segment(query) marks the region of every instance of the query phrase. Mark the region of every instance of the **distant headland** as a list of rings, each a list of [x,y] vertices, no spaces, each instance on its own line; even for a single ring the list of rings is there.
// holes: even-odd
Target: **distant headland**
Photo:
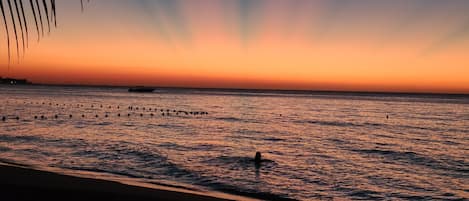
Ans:
[[[6,78],[0,77],[0,84],[5,85],[30,85],[33,83],[31,82],[26,79],[22,79]]]

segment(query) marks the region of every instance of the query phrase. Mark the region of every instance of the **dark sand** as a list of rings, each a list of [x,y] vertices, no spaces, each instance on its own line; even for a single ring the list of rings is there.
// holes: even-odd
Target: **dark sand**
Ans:
[[[21,167],[5,165],[0,164],[0,200],[49,200],[75,200],[79,201],[92,200],[127,200],[131,201],[146,200],[166,200],[171,201],[186,200],[190,200],[194,201],[201,200],[213,201],[228,200],[228,199],[219,198],[187,192],[182,192],[167,190],[150,188],[128,185],[117,182],[97,179],[82,178],[71,176],[62,175],[44,171],[29,169]]]

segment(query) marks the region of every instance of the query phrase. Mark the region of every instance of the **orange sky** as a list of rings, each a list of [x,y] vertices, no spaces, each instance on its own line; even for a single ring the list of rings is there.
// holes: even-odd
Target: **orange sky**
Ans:
[[[467,56],[469,49],[469,1],[447,1],[430,3],[387,0],[375,1],[310,1],[306,0],[284,1],[280,0],[232,1],[203,0],[199,1],[112,1],[100,0],[88,5],[84,13],[80,13],[79,5],[70,1],[57,1],[59,27],[39,43],[33,41],[18,65],[15,56],[9,72],[6,48],[0,48],[0,76],[26,77],[34,82],[61,84],[144,85],[162,86],[253,88],[328,90],[391,91],[469,93],[469,60]],[[5,47],[6,40],[0,42],[1,47]],[[37,37],[33,31],[30,38]]]

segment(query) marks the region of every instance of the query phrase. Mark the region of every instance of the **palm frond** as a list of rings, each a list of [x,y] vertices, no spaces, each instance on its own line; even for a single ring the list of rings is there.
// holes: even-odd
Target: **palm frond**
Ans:
[[[21,49],[20,44],[20,39],[22,43],[22,51],[24,57],[26,49],[29,47],[29,38],[30,34],[29,30],[31,22],[29,16],[32,15],[34,19],[34,24],[36,28],[38,42],[41,40],[41,34],[43,38],[46,31],[50,34],[52,26],[57,28],[57,17],[56,0],[29,0],[30,9],[27,8],[27,0],[0,0],[0,10],[2,14],[6,34],[8,54],[8,69],[10,66],[12,58],[12,52],[11,41],[16,41],[16,52],[18,64],[20,60],[20,53]],[[80,0],[82,12],[84,10],[85,1]],[[10,35],[12,30],[14,34],[14,38]],[[87,0],[88,4],[91,0]],[[10,25],[14,25],[11,28]]]
[[[23,19],[25,31],[26,31],[26,47],[29,47],[29,32],[28,28],[27,21],[25,14],[23,3],[23,2],[24,1],[20,0],[20,6]]]
[[[18,5],[18,0],[14,0],[15,3],[16,15],[18,17],[18,21],[20,22],[21,40],[21,41],[23,44],[23,55],[24,55],[26,47],[26,44],[24,39],[24,35],[23,20],[21,18],[21,12]]]
[[[56,7],[55,0],[51,0],[51,2],[52,16],[54,23],[54,25],[57,29],[57,25],[56,12]]]
[[[10,39],[8,23],[5,13],[4,4],[3,5],[3,0],[0,0],[0,7],[3,17],[6,33],[7,42],[8,54],[8,68],[10,67],[9,65],[11,61],[11,54]]]
[[[33,16],[34,16],[34,19],[37,31],[38,41],[39,43],[40,39],[40,34],[37,18],[36,11],[33,0],[30,0],[30,4]]]
[[[36,4],[39,16],[40,23],[41,27],[42,36],[44,36],[44,30],[43,21],[41,9],[40,5],[39,0],[36,0]]]
[[[7,0],[10,13],[13,26],[14,33],[16,42],[16,47],[18,60],[19,62],[19,46],[18,35],[17,31],[15,18],[14,16],[14,12],[12,7],[11,0]]]
[[[25,50],[25,40],[24,33],[23,24],[22,20],[21,15],[18,4],[18,0],[14,0],[15,10],[16,8],[16,13],[20,26],[21,35],[22,39],[23,54],[24,56]]]
[[[49,15],[48,7],[47,2],[46,0],[41,1],[43,2],[43,5],[46,15],[45,14],[47,21],[48,29],[48,33],[50,33],[51,29]]]

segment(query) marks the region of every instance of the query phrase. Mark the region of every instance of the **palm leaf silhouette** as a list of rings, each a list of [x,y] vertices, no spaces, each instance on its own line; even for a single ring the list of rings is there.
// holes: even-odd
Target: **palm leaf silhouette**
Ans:
[[[16,46],[18,60],[19,62],[19,44],[17,31],[16,24],[14,16],[14,12],[12,7],[11,4],[11,0],[7,0],[9,9],[11,16],[11,18],[13,26],[14,34],[15,34]],[[5,22],[5,26],[7,23],[8,22]]]
[[[0,7],[3,17],[3,19],[5,23],[5,27],[7,40],[8,56],[8,65],[9,63],[10,65],[11,53],[10,41],[9,28],[7,23],[7,19],[5,15],[5,11],[4,7],[3,0],[0,0]],[[9,65],[8,66],[9,69]]]
[[[52,12],[51,14],[54,22],[54,26],[57,28],[56,13],[56,7],[55,0],[51,0],[51,6]]]
[[[29,34],[27,22],[25,15],[24,7],[23,5],[23,1],[20,0],[20,6],[23,19],[25,31],[26,31],[26,47],[29,47]]]
[[[32,10],[32,14],[33,14],[36,27],[37,31],[38,41],[38,43],[40,39],[40,35],[38,23],[36,13],[36,11],[33,0],[30,0],[30,5],[32,9],[30,10]]]
[[[42,36],[44,36],[44,30],[43,23],[42,14],[39,2],[39,0],[36,0],[36,4],[39,16],[40,23],[41,27]]]
[[[11,53],[12,48],[10,43],[13,39],[9,31],[13,31],[16,44],[16,52],[19,63],[20,57],[20,39],[22,43],[23,53],[24,56],[26,50],[29,46],[29,35],[30,37],[28,22],[30,18],[27,18],[31,15],[33,16],[37,34],[37,40],[40,41],[41,33],[44,38],[44,23],[47,23],[47,32],[51,33],[51,26],[57,28],[57,17],[56,0],[29,0],[30,10],[26,7],[27,3],[22,2],[28,0],[0,0],[0,10],[2,13],[6,35],[8,54],[8,67],[10,66],[12,54]],[[84,9],[84,1],[80,0],[82,12]],[[10,29],[9,24],[13,25],[12,29]],[[9,5],[7,9],[5,5]],[[9,19],[7,12],[9,12]],[[90,0],[87,1],[89,4]]]
[[[24,34],[23,23],[21,17],[21,15],[18,4],[18,0],[14,0],[14,3],[16,11],[17,16],[20,26],[21,35],[22,39],[23,53],[24,55],[25,49],[25,39]]]
[[[50,24],[49,13],[47,4],[46,0],[41,1],[43,2],[43,6],[46,14],[46,16],[48,27],[48,33],[50,33],[51,29]]]

